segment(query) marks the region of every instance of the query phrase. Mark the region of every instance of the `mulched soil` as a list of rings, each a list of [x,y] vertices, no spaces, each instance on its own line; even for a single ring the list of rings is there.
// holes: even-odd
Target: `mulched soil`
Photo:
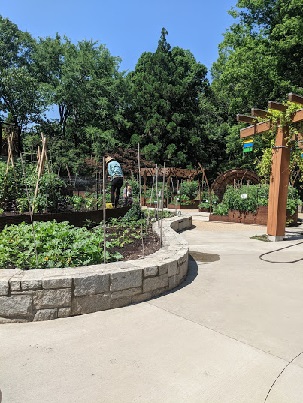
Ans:
[[[124,257],[119,261],[135,260],[149,255],[159,250],[160,248],[160,239],[158,235],[153,232],[151,227],[143,237],[143,243],[142,239],[133,239],[131,243],[126,244],[122,247],[116,247],[110,250],[112,252],[118,252]],[[107,228],[106,230],[107,234],[107,238],[110,242],[110,233],[112,232],[116,233],[116,228]]]

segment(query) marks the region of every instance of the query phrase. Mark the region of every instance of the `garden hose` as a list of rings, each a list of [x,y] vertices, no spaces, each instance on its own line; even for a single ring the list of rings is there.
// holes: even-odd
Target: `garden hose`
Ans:
[[[266,255],[268,255],[275,252],[279,252],[279,251],[303,244],[303,241],[300,242],[296,244],[293,244],[280,248],[276,250],[273,250],[262,254],[258,257],[262,260],[271,263],[296,263],[302,260],[303,260],[303,257],[299,259],[296,259],[292,261],[285,262],[273,261],[262,258]]]

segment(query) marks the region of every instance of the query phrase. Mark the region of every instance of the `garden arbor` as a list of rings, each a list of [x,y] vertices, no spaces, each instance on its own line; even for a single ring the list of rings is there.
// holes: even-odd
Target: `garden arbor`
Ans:
[[[278,124],[272,156],[272,164],[270,180],[268,207],[268,211],[267,234],[273,238],[273,240],[278,241],[282,240],[285,235],[286,219],[286,209],[290,169],[290,147],[288,143],[289,138],[290,124],[303,121],[303,108],[292,114],[289,122],[278,122]],[[246,128],[240,130],[240,138],[246,138],[268,131],[273,127],[270,112],[253,108],[251,111],[251,116],[242,115],[238,114],[236,119],[240,122],[251,123],[252,125]],[[268,101],[268,109],[276,110],[285,113],[289,107],[281,103]],[[288,101],[298,104],[303,105],[303,97],[290,93],[288,96]],[[257,117],[266,118],[266,121],[259,123],[257,121]]]

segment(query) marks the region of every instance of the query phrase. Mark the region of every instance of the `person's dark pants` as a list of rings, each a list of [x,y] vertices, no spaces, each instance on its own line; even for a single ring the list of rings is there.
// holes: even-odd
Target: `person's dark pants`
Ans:
[[[123,177],[115,177],[111,182],[111,201],[112,205],[116,208],[118,205],[120,194],[121,187],[123,186]]]

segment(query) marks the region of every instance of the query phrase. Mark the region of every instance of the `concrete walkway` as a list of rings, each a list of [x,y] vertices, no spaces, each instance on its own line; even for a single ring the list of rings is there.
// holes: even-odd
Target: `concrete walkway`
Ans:
[[[249,237],[264,234],[266,227],[226,223],[207,222],[207,215],[195,213],[193,217],[194,228],[182,233],[189,243],[192,256],[189,274],[186,281],[178,290],[150,301],[123,308],[54,321],[0,325],[0,386],[3,403],[90,402],[131,403],[137,402],[170,403],[188,402],[207,403],[303,403],[303,264],[303,228],[288,229],[288,240],[279,243],[265,242]]]

